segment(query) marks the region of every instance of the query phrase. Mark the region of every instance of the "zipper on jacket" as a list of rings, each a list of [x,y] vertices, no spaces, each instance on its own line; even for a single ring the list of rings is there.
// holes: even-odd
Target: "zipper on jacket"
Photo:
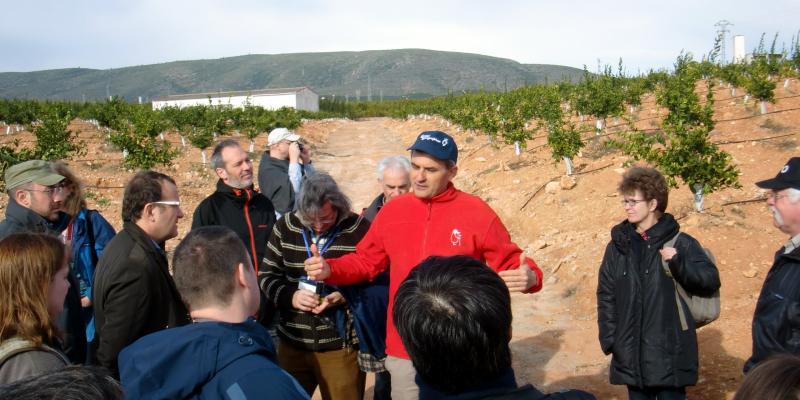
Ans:
[[[638,370],[636,376],[636,380],[640,388],[644,386],[643,382],[642,353],[642,337],[644,317],[645,308],[643,295],[644,278],[641,273],[637,273],[637,277],[639,286],[639,291],[638,295],[640,304],[640,311],[638,317],[638,324],[637,346],[636,363]],[[644,257],[637,261],[641,262]]]
[[[422,249],[421,260],[427,258],[427,243],[429,231],[432,209],[432,202],[428,202],[427,207],[427,214],[425,223],[425,227],[423,237],[423,242]]]
[[[243,210],[244,212],[244,217],[248,228],[252,258],[255,273],[258,274],[258,267],[260,260],[257,260],[257,253],[255,248],[254,233],[251,222],[249,212],[249,203],[251,199],[251,195],[250,190],[244,190],[246,194],[246,199]]]

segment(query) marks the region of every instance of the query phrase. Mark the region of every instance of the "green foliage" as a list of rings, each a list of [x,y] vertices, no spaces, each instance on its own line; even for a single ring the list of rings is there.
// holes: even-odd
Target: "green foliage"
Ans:
[[[714,127],[712,82],[707,80],[708,90],[705,102],[701,102],[694,90],[701,73],[698,63],[694,62],[689,54],[681,54],[676,61],[674,73],[663,81],[657,92],[657,102],[663,107],[667,108],[668,112],[661,125],[662,130],[653,134],[634,130],[621,135],[612,142],[635,160],[644,160],[660,169],[671,186],[677,187],[679,178],[691,188],[697,185],[701,185],[705,194],[730,186],[739,187],[738,177],[739,173],[729,154],[721,150],[709,140],[709,133]]]
[[[122,128],[120,131],[115,131],[111,133],[110,138],[111,143],[123,150],[128,152],[123,161],[123,167],[134,169],[150,169],[157,165],[169,165],[177,154],[171,147],[169,142],[161,141],[154,137],[138,133],[130,125]]]
[[[637,107],[641,105],[641,97],[648,91],[646,78],[640,77],[635,77],[633,78],[627,78],[623,80],[623,101],[628,105]]]
[[[197,129],[193,129],[188,135],[187,137],[190,143],[195,147],[199,149],[203,150],[209,147],[214,141],[213,132],[209,127],[202,127]]]
[[[701,71],[697,63],[692,61],[691,54],[681,54],[676,61],[674,73],[662,83],[656,94],[658,103],[669,110],[669,114],[665,117],[664,123],[668,125],[678,125],[688,122],[706,126],[713,130],[713,97],[707,97],[707,102],[703,106],[695,92],[696,82],[701,79]],[[710,88],[708,94],[712,94]]]
[[[110,142],[127,154],[123,161],[123,167],[134,169],[150,169],[158,165],[168,165],[177,156],[178,152],[172,148],[169,142],[159,140],[158,135],[169,125],[167,120],[163,118],[163,114],[155,113],[147,107],[137,106],[129,108],[128,115],[116,116],[112,119],[116,129],[110,134]]]
[[[580,133],[576,130],[574,125],[570,123],[560,124],[554,123],[548,125],[548,134],[547,141],[552,150],[552,156],[555,161],[559,161],[564,158],[573,159],[585,144],[581,139]]]
[[[621,75],[614,75],[610,66],[605,66],[600,74],[590,74],[584,66],[584,78],[576,87],[574,106],[575,110],[585,115],[591,115],[598,119],[605,119],[611,116],[620,116],[624,111],[624,101],[626,97],[623,88]]]
[[[766,101],[774,103],[775,101],[774,91],[776,87],[776,83],[770,79],[772,69],[767,57],[760,57],[753,60],[746,68],[746,75],[742,84],[749,94],[759,101]]]
[[[37,140],[33,151],[34,159],[53,160],[64,159],[72,155],[82,155],[86,153],[86,145],[82,142],[76,143],[74,133],[67,128],[72,119],[71,114],[67,112],[61,116],[56,110],[48,110],[41,115],[41,121],[33,127],[33,132]]]
[[[745,69],[744,65],[736,63],[732,63],[722,66],[718,71],[718,76],[722,81],[727,83],[735,87],[739,87],[743,85],[744,81],[744,75]]]
[[[13,100],[0,99],[0,121],[4,121],[9,124],[27,125],[35,121],[40,109],[42,103],[32,100],[13,99]]]
[[[4,178],[6,169],[9,167],[18,163],[32,159],[36,159],[34,152],[30,149],[26,148],[21,148],[20,145],[19,139],[15,139],[10,145],[0,145],[0,191],[4,191],[6,190]]]

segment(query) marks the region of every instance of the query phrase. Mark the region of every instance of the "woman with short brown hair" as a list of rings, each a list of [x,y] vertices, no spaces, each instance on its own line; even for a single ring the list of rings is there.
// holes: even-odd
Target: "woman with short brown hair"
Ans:
[[[65,367],[68,363],[67,357],[60,352],[60,339],[54,320],[63,310],[66,293],[69,287],[68,276],[68,257],[65,247],[57,238],[40,234],[23,233],[11,235],[0,241],[0,385]]]
[[[720,286],[719,273],[697,240],[685,233],[678,235],[680,227],[675,218],[666,211],[668,200],[668,186],[662,174],[654,168],[634,167],[626,172],[619,186],[620,202],[626,218],[611,229],[611,240],[608,244],[601,264],[597,291],[599,338],[604,353],[613,355],[610,368],[610,383],[627,385],[629,400],[685,400],[685,387],[696,384],[698,376],[698,360],[695,322],[683,300],[680,305],[687,318],[685,322],[681,320],[676,297],[676,281],[688,292],[695,295],[712,295]]]

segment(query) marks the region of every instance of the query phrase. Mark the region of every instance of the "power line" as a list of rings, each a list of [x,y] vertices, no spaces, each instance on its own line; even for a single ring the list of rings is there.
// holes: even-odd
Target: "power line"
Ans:
[[[713,25],[719,28],[717,32],[720,38],[720,58],[723,65],[727,63],[726,53],[727,39],[727,35],[730,31],[728,29],[729,26],[733,26],[734,24],[728,21],[723,19]]]

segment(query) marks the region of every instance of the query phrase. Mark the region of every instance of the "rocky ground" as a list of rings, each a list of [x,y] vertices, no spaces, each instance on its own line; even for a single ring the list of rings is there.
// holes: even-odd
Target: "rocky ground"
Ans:
[[[545,288],[536,295],[513,295],[514,323],[512,346],[518,379],[548,390],[578,388],[590,391],[602,399],[626,398],[622,389],[608,384],[608,358],[601,353],[597,339],[595,294],[598,268],[611,226],[625,218],[616,190],[627,157],[600,144],[605,138],[586,133],[587,146],[576,160],[577,174],[566,179],[563,164],[553,162],[543,136],[529,141],[519,157],[511,145],[490,142],[484,134],[462,130],[436,117],[418,117],[405,120],[380,119],[307,121],[297,131],[310,142],[318,169],[330,172],[353,200],[355,211],[365,207],[377,193],[375,163],[386,155],[402,154],[420,130],[440,129],[453,134],[460,148],[459,173],[455,181],[460,189],[480,196],[492,206],[511,232],[513,239],[533,257],[545,272]],[[719,320],[698,331],[701,365],[700,383],[688,391],[691,399],[730,399],[741,380],[741,366],[750,353],[750,323],[755,302],[774,253],[787,238],[774,228],[761,191],[752,183],[774,176],[788,158],[800,154],[797,138],[800,133],[800,82],[792,79],[788,88],[779,87],[775,94],[779,100],[762,116],[752,99],[745,105],[742,91],[733,97],[728,88],[720,88],[715,95],[715,118],[718,122],[711,139],[732,155],[741,172],[741,188],[726,189],[706,196],[704,213],[693,212],[691,192],[684,185],[672,191],[668,211],[678,218],[683,230],[697,238],[716,255],[722,279],[722,314]],[[98,209],[119,229],[122,188],[133,172],[120,168],[121,153],[106,143],[105,133],[78,119],[70,126],[89,147],[88,155],[68,161],[85,183],[90,206]],[[209,167],[201,165],[199,150],[186,147],[172,165],[161,169],[178,181],[185,217],[180,223],[179,237],[168,243],[172,249],[189,229],[194,206],[212,191],[216,177]],[[638,128],[655,128],[664,112],[654,107],[652,98],[646,98],[642,107],[633,114]],[[27,144],[33,140],[29,132],[0,135],[0,143],[18,139]],[[168,132],[165,138],[180,148],[179,135]],[[613,132],[622,121],[609,120],[605,133]],[[256,140],[257,152],[265,146],[266,134]],[[575,121],[591,128],[595,121]],[[248,139],[231,134],[246,146]],[[255,154],[256,169],[261,154]]]

